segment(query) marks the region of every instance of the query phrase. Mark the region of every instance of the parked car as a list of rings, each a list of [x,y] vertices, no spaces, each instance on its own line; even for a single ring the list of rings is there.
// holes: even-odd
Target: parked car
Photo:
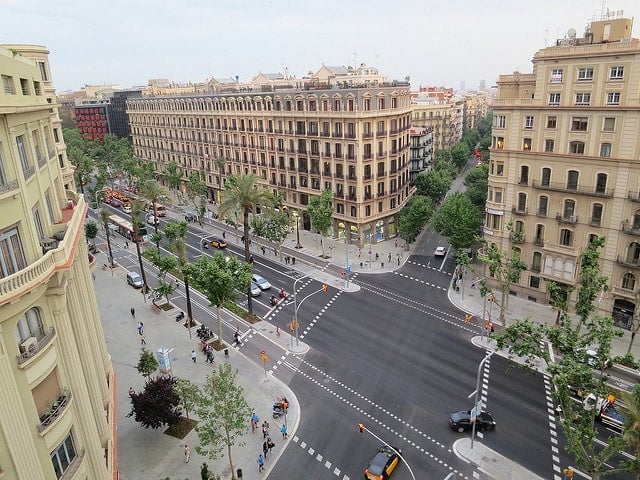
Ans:
[[[155,216],[151,214],[149,214],[146,216],[146,220],[148,224],[153,225],[158,225],[159,223],[159,219]]]
[[[400,457],[395,451],[387,446],[384,446],[379,449],[367,468],[365,469],[364,474],[365,479],[376,480],[385,480],[389,478],[400,462]],[[402,452],[396,448],[396,451],[401,454]]]
[[[261,294],[261,290],[259,286],[254,282],[252,281],[250,285],[251,291],[251,295],[254,297],[256,297],[260,295]]]
[[[438,246],[435,250],[434,252],[434,256],[437,257],[443,257],[445,256],[447,252],[447,248],[443,246]]]
[[[222,249],[226,248],[228,243],[224,240],[216,237],[213,237],[210,241],[211,246],[215,248]]]
[[[127,272],[126,279],[128,284],[135,288],[142,288],[143,286],[143,281],[141,276],[137,272],[133,272],[129,271],[131,272]]]
[[[122,209],[124,213],[131,214],[132,208],[130,204],[125,204],[122,208]]]
[[[449,423],[451,428],[461,433],[472,429],[473,424],[471,421],[471,413],[468,409],[467,411],[457,411],[449,414]],[[476,416],[476,430],[494,430],[496,423],[490,413],[484,411]]]
[[[271,288],[271,285],[266,279],[259,275],[255,274],[254,273],[252,278],[253,282],[257,284],[261,290],[265,291]]]

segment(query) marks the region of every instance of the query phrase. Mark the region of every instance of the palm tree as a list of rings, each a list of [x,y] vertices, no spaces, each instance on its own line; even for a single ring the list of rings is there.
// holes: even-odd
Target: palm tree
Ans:
[[[152,204],[154,216],[156,211],[156,205],[162,200],[166,201],[168,198],[166,189],[162,186],[154,179],[149,179],[140,183],[140,195],[148,200]],[[158,223],[155,221],[154,227],[156,239],[158,239]],[[159,249],[159,240],[156,245]]]
[[[190,297],[189,278],[187,271],[184,267],[188,264],[188,259],[186,249],[186,238],[188,231],[188,223],[184,222],[172,222],[167,225],[164,230],[164,234],[168,241],[166,248],[175,253],[178,263],[178,267],[182,274],[186,293],[187,309],[187,322],[191,338],[192,308]]]
[[[623,430],[622,437],[627,446],[631,447],[635,457],[636,466],[640,455],[640,385],[635,385],[633,392],[622,392],[622,399],[626,407],[624,411],[625,425]],[[640,468],[636,468],[635,480],[640,480]]]
[[[242,214],[245,260],[248,262],[250,258],[249,247],[249,213],[253,213],[257,207],[268,205],[272,197],[268,189],[257,188],[256,177],[252,174],[237,174],[229,177],[226,182],[219,207],[219,215],[224,219],[231,217],[236,213]],[[248,307],[248,314],[253,316],[253,309],[251,292],[250,286],[247,291]]]
[[[224,173],[224,169],[226,165],[227,161],[224,157],[219,157],[214,160],[214,162],[218,170],[218,193],[219,191],[217,202],[220,203],[222,202],[222,193],[223,189],[222,178],[222,174]]]
[[[109,256],[109,265],[112,270],[114,261],[112,249],[110,241],[110,230],[109,226],[110,220],[109,222],[110,211],[101,208],[100,213],[101,218],[104,227],[107,241]]]
[[[144,268],[140,246],[140,242],[136,240],[141,236],[139,235],[141,228],[141,222],[140,218],[142,213],[142,209],[144,205],[143,201],[139,199],[136,199],[131,202],[131,220],[134,238],[132,240],[135,244],[140,269],[143,282],[142,293],[144,294],[148,293],[149,289]]]

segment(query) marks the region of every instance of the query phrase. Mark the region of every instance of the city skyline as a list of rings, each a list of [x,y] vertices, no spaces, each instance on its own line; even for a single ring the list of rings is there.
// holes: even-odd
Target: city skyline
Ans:
[[[94,0],[81,3],[62,0],[54,4],[40,0],[25,2],[10,0],[5,4],[2,43],[32,43],[46,46],[51,52],[52,69],[58,91],[76,90],[87,84],[116,84],[123,88],[144,85],[152,78],[165,78],[180,82],[236,77],[246,82],[258,73],[288,73],[300,78],[324,65],[356,66],[363,62],[391,78],[401,80],[408,76],[413,88],[430,85],[458,88],[463,82],[468,89],[475,89],[483,79],[488,87],[495,85],[498,75],[515,71],[530,72],[532,55],[539,49],[552,44],[572,27],[581,37],[588,20],[599,18],[603,12],[624,10],[624,17],[640,18],[640,4],[631,0],[619,0],[610,6],[596,0],[577,2],[542,0],[530,6],[524,16],[516,3],[462,1],[432,5],[427,10],[422,3],[409,0],[394,3],[392,10],[380,1],[340,3],[330,0],[318,8],[316,3],[278,0],[269,4],[238,1],[218,7],[204,0],[187,0],[179,5],[162,2],[113,0],[108,11]]]

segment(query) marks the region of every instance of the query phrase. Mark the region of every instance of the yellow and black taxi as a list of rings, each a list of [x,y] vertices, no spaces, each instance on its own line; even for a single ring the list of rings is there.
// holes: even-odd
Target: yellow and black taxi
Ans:
[[[210,241],[211,246],[215,248],[222,249],[226,248],[228,243],[224,240],[216,237],[213,237]]]
[[[369,466],[364,470],[364,478],[371,480],[387,480],[398,465],[401,460],[398,454],[403,453],[398,449],[393,449],[387,446],[383,446],[378,451],[372,460]]]

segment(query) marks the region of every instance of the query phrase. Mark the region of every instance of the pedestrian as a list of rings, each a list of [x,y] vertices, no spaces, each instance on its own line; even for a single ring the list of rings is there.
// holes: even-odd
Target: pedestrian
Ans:
[[[392,256],[390,251],[388,254],[388,261],[390,264],[391,260],[391,258]]]
[[[190,459],[190,448],[186,443],[184,446],[184,451],[185,463],[188,463]]]
[[[292,256],[291,258],[291,262],[294,266],[295,265],[296,259],[296,258]]]
[[[140,334],[141,345],[146,345],[146,342],[144,334]]]
[[[267,441],[264,441],[263,444],[262,448],[265,460],[267,458],[268,450],[269,452]]]
[[[278,256],[278,253],[276,248],[274,246],[274,256]]]
[[[266,248],[265,246],[261,244],[260,247],[263,255],[267,254],[266,253]]]
[[[234,333],[234,345],[236,345],[240,346],[241,344],[239,336],[239,333],[237,329]]]
[[[253,412],[251,418],[252,433],[255,433],[256,427],[257,429],[257,424],[259,420],[259,418],[255,412]]]
[[[128,249],[129,247],[128,241],[125,241],[125,248]]]
[[[285,264],[289,264],[290,257],[288,255],[284,257],[285,263]]]
[[[132,318],[136,319],[135,318],[135,308],[133,307],[131,307],[130,311]]]
[[[398,242],[396,238],[395,243],[395,248],[399,247],[398,246]]]
[[[226,230],[225,232],[223,229],[222,234],[223,239],[226,239]]]
[[[266,444],[267,442],[268,452],[271,453],[272,453],[272,449],[276,446],[275,445],[271,438],[269,437],[268,436]]]
[[[196,364],[197,355],[195,351],[196,350],[192,350],[191,354],[191,358],[194,364],[195,362]]]
[[[264,459],[262,455],[263,454],[259,454],[257,461],[258,465],[258,470],[259,472],[263,472],[264,468]]]
[[[262,425],[263,438],[267,439],[266,438],[268,435],[268,428],[265,421]]]
[[[133,396],[135,393],[135,391],[133,387],[131,386],[129,389],[129,396]]]
[[[143,323],[139,321],[137,323],[137,327],[138,333],[139,335],[143,335]]]
[[[288,437],[287,428],[285,424],[283,424],[280,430],[282,434],[282,438],[285,439],[289,438]]]
[[[400,266],[400,256],[399,258],[398,256],[397,261],[398,266]]]
[[[206,351],[206,361],[211,364],[215,363],[214,362],[213,347],[210,345],[208,345]]]

